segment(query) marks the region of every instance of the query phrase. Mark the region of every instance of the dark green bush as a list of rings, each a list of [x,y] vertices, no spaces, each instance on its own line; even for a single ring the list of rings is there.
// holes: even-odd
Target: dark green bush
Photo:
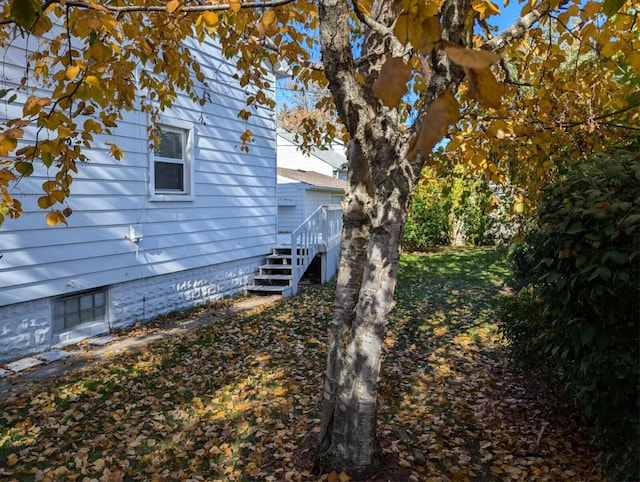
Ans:
[[[522,289],[514,296],[506,296],[501,299],[500,307],[501,311],[501,331],[504,337],[509,341],[508,350],[513,366],[518,372],[529,374],[534,373],[543,375],[543,379],[548,382],[554,377],[555,366],[545,352],[543,342],[540,338],[540,334],[544,331],[548,322],[543,314],[544,306],[542,300],[535,295],[532,288]]]
[[[513,243],[509,252],[508,260],[511,273],[513,278],[513,282],[518,289],[524,286],[531,284],[534,280],[534,270],[536,262],[535,258],[536,248],[541,242],[539,229],[530,226],[521,242]]]
[[[637,139],[611,153],[594,156],[591,162],[572,166],[563,178],[544,189],[534,228],[528,234],[526,247],[515,251],[512,258],[518,269],[520,279],[532,281],[529,295],[519,295],[503,318],[502,327],[514,358],[522,357],[520,363],[537,370],[551,363],[557,367],[567,390],[594,425],[599,440],[606,448],[605,461],[621,466],[626,478],[638,479],[638,446],[640,439],[640,402],[639,393],[640,371],[640,143]],[[546,361],[539,360],[538,353],[543,353]]]

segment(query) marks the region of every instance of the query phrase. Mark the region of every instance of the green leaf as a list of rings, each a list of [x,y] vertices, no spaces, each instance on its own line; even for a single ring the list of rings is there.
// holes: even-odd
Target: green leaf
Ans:
[[[593,325],[587,325],[582,328],[580,335],[580,339],[581,343],[583,346],[588,344],[593,340],[595,333],[595,329]]]
[[[610,17],[617,13],[620,8],[625,2],[625,0],[604,0],[603,5],[603,10],[607,17]]]
[[[43,163],[46,167],[50,167],[52,165],[53,161],[53,157],[51,153],[47,152],[42,152],[41,157]]]
[[[583,222],[577,221],[572,224],[566,232],[568,234],[576,234],[584,231],[585,229],[582,223]]]
[[[17,24],[27,30],[31,29],[36,19],[37,14],[41,12],[41,7],[32,0],[11,0],[11,15]]]
[[[38,206],[42,209],[47,209],[51,207],[54,203],[54,200],[52,199],[48,196],[42,196],[37,199]]]
[[[640,223],[640,214],[631,214],[624,219],[623,224],[624,228],[630,227],[636,224]]]
[[[608,251],[603,254],[602,261],[604,262],[610,260],[619,265],[623,265],[629,261],[629,256],[627,253],[620,251]]]
[[[589,282],[590,281],[598,277],[598,276],[605,281],[607,281],[612,278],[611,277],[611,270],[606,266],[599,266],[591,275],[589,278]]]
[[[34,172],[34,168],[32,163],[28,162],[21,162],[16,165],[16,170],[21,174],[24,176],[29,176]]]

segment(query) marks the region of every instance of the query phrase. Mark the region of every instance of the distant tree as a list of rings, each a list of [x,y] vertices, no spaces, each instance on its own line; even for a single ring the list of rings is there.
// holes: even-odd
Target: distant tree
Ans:
[[[284,84],[283,89],[287,95],[287,100],[279,107],[278,118],[278,126],[292,133],[299,135],[304,142],[305,147],[312,143],[325,144],[336,138],[346,138],[346,132],[336,113],[334,104],[326,87],[321,87],[316,81],[307,86],[293,80]],[[310,134],[319,132],[323,134],[321,140],[312,138]]]
[[[436,246],[455,244],[459,242],[471,245],[494,244],[494,236],[488,231],[497,223],[509,223],[507,216],[490,216],[501,204],[493,190],[486,184],[480,176],[468,176],[466,166],[458,164],[453,166],[448,166],[437,171],[432,168],[425,168],[420,182],[415,191],[406,224],[403,239],[403,248],[412,251],[423,251]]]

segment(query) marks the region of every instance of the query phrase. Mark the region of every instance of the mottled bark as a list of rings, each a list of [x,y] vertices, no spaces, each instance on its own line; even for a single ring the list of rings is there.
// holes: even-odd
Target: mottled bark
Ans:
[[[403,228],[411,195],[419,178],[421,163],[411,164],[406,159],[409,133],[398,128],[398,113],[381,105],[371,93],[371,83],[384,59],[384,55],[363,67],[365,83],[359,83],[353,60],[348,32],[349,6],[342,0],[326,0],[320,3],[321,39],[325,69],[337,109],[351,136],[349,155],[350,180],[345,205],[342,251],[334,312],[330,330],[330,343],[324,385],[322,416],[318,462],[322,470],[346,471],[355,479],[368,477],[379,468],[380,450],[376,434],[378,385],[383,340],[385,336],[388,315],[393,303]],[[382,1],[372,6],[372,29],[367,33],[363,51],[369,53],[390,48],[383,26],[392,22],[394,14],[381,8]],[[396,43],[391,50],[400,48]]]
[[[330,332],[330,346],[325,377],[322,422],[320,438],[321,456],[318,463],[326,463],[325,469],[345,471],[355,478],[366,478],[378,469],[380,451],[376,435],[377,413],[377,394],[382,345],[385,334],[388,314],[392,306],[396,280],[403,226],[406,216],[409,187],[398,189],[397,184],[403,185],[407,182],[387,182],[385,186],[373,186],[369,175],[364,183],[357,184],[353,175],[345,205],[345,235],[338,278],[335,310]],[[355,165],[361,153],[352,150],[350,160],[351,167]]]
[[[371,176],[366,165],[361,166],[357,163],[362,162],[362,155],[353,143],[348,156],[351,168],[349,172],[349,187],[343,203],[344,210],[340,265],[338,270],[337,285],[334,307],[334,314],[330,328],[329,351],[324,383],[324,397],[322,421],[320,436],[320,453],[327,453],[331,444],[331,435],[333,431],[335,402],[338,389],[338,378],[342,370],[342,362],[352,328],[353,314],[355,313],[366,260],[366,246],[370,232],[367,214],[369,208],[372,191]]]
[[[392,37],[391,27],[399,2],[373,0],[368,13],[355,10],[365,32],[361,53],[368,59],[356,70],[349,33],[350,3],[345,0],[319,0],[320,32],[324,69],[339,114],[350,135],[349,164],[350,176],[345,203],[342,249],[334,311],[330,329],[330,343],[324,385],[318,460],[319,469],[345,471],[355,479],[367,478],[379,468],[380,450],[376,435],[377,413],[377,394],[382,348],[389,313],[392,308],[401,248],[401,241],[409,203],[428,153],[418,153],[408,160],[410,141],[421,128],[427,108],[442,89],[456,90],[465,75],[462,69],[452,65],[442,52],[433,53],[432,72],[424,102],[414,124],[408,129],[400,126],[398,110],[382,105],[372,93],[371,87],[386,56],[402,57],[405,48]],[[445,0],[441,10],[442,38],[462,45],[468,41],[470,25],[467,16],[473,0]]]

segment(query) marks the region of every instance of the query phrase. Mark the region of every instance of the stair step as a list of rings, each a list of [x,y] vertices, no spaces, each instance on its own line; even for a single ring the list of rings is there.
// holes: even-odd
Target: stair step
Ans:
[[[265,270],[287,271],[291,271],[293,267],[293,265],[289,264],[265,264],[267,265],[262,265],[258,267],[260,271]],[[260,274],[264,274],[266,273],[262,273]]]
[[[290,255],[283,255],[271,254],[266,257],[267,260],[291,260],[292,256]]]
[[[247,292],[258,293],[270,294],[279,293],[284,297],[288,297],[291,293],[291,286],[284,286],[262,285],[253,285],[247,287]]]
[[[261,280],[285,281],[289,281],[293,278],[292,275],[274,274],[262,274],[254,276],[254,281]]]
[[[273,258],[267,257],[266,261],[268,266],[290,266],[292,265],[292,261],[290,257],[286,258]],[[297,261],[297,265],[303,265],[304,263],[304,259],[298,257]]]
[[[292,252],[292,248],[290,247],[283,247],[275,248],[277,247],[272,247],[272,253],[275,254],[288,254]],[[311,246],[299,246],[296,248],[298,253],[303,252],[307,252],[313,249],[315,249]]]

